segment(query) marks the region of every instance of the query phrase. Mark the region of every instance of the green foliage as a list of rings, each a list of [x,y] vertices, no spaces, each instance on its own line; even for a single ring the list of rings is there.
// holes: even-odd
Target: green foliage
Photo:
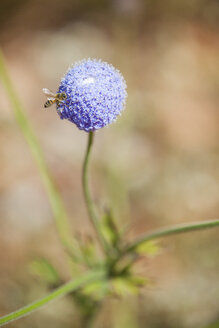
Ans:
[[[147,257],[152,257],[156,256],[160,249],[160,246],[159,246],[157,241],[147,241],[139,245],[136,249],[136,253],[140,255],[149,256]]]
[[[31,273],[38,277],[42,282],[46,282],[50,287],[55,287],[60,285],[61,281],[59,274],[55,268],[48,260],[43,258],[38,258],[40,259],[36,259],[29,264],[31,265],[29,265]]]
[[[116,294],[120,296],[124,296],[128,294],[136,294],[138,293],[140,289],[148,283],[148,281],[147,279],[143,277],[130,274],[130,275],[119,277],[115,277],[117,278],[113,279],[112,284],[114,288]]]
[[[81,326],[84,327],[90,326],[90,324],[95,315],[99,309],[100,303],[99,301],[90,295],[84,294],[82,289],[82,291],[78,291],[72,294],[73,300],[74,302],[77,306],[80,311],[81,317]]]
[[[91,236],[87,236],[86,235],[85,240],[81,240],[80,243],[81,261],[87,266],[91,268],[98,266],[98,256],[96,246],[94,241],[92,237]]]
[[[90,273],[83,275],[80,277],[67,283],[56,289],[46,296],[16,311],[4,316],[0,318],[0,326],[1,326],[7,323],[15,320],[33,312],[41,308],[45,305],[54,300],[60,297],[70,293],[78,290],[84,286],[96,280],[104,279],[105,275],[103,272],[99,271],[91,271]]]
[[[104,215],[101,221],[101,231],[103,235],[109,246],[110,251],[114,250],[118,251],[119,250],[120,234],[116,225],[111,211],[108,210]]]
[[[94,282],[83,288],[82,293],[85,295],[92,296],[93,299],[97,300],[101,300],[107,295],[111,294],[111,287],[109,281],[105,280],[101,280],[103,281],[98,281]]]

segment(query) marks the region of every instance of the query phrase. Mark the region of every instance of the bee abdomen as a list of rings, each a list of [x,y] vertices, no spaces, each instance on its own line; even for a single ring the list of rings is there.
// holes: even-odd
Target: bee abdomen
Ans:
[[[49,100],[47,100],[44,105],[44,108],[47,108],[53,104],[53,101]]]

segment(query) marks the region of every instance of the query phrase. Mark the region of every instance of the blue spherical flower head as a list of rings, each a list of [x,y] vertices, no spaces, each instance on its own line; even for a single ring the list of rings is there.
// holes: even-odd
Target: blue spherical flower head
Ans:
[[[64,92],[66,95],[66,99],[57,103],[57,111],[59,114],[61,119],[67,119],[76,124],[78,128],[87,132],[94,131],[104,127],[116,120],[117,116],[120,114],[124,107],[127,94],[126,91],[126,83],[120,72],[108,63],[93,59],[88,59],[80,62],[71,67],[61,81],[58,93]]]

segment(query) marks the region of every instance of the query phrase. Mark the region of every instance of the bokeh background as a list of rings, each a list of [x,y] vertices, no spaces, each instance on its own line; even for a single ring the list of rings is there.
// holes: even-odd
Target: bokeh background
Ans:
[[[87,57],[101,58],[119,68],[127,81],[128,97],[126,109],[116,123],[96,133],[95,144],[92,159],[92,189],[99,208],[112,207],[119,226],[126,231],[126,239],[130,240],[149,229],[185,222],[218,218],[219,210],[219,114],[218,110],[219,90],[219,0],[93,0],[0,0],[0,41],[13,82],[43,148],[48,164],[62,195],[71,219],[72,232],[85,236],[92,233],[83,200],[81,184],[81,166],[86,145],[86,135],[69,122],[60,120],[54,108],[46,111],[42,108],[46,98],[41,91],[43,87],[56,91],[61,78],[71,63]],[[64,255],[58,240],[48,199],[27,145],[22,136],[13,116],[10,103],[0,85],[0,260],[0,313],[5,314],[47,293],[47,286],[30,271],[30,262],[37,257],[48,258],[58,269],[64,281],[69,278]],[[219,328],[219,248],[218,229],[165,238],[161,241],[162,249],[155,258],[147,258],[136,268],[153,282],[139,294],[105,300],[95,327],[132,328]],[[33,315],[13,323],[9,327],[58,327],[79,327],[78,312],[68,297],[54,303]]]

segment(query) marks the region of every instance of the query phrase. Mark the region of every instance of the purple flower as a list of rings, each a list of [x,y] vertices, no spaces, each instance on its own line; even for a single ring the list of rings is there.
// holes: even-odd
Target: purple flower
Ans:
[[[113,122],[123,109],[125,104],[125,100],[127,95],[126,90],[126,84],[124,79],[120,72],[111,65],[100,60],[92,59],[88,59],[77,63],[72,67],[68,71],[61,81],[58,93],[64,92],[66,95],[66,99],[61,102],[57,103],[57,111],[61,119],[67,119],[76,124],[78,128],[87,132],[97,130]]]

